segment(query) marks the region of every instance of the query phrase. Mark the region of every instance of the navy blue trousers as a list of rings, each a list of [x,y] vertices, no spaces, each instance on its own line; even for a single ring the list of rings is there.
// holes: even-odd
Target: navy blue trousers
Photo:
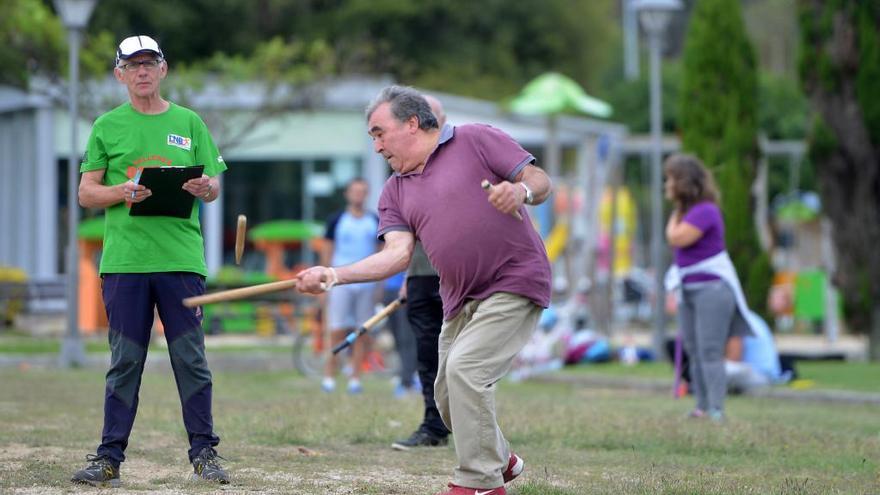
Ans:
[[[97,450],[98,455],[107,456],[116,464],[122,462],[137,411],[139,390],[156,309],[163,323],[172,367],[181,403],[184,426],[187,432],[190,446],[188,454],[190,461],[205,447],[213,447],[219,444],[219,438],[214,434],[211,408],[212,400],[212,378],[206,362],[201,308],[185,308],[181,299],[205,293],[204,279],[199,274],[180,272],[140,274],[104,274],[102,288],[103,298],[109,321],[109,340],[111,351],[111,364],[106,379],[102,441]]]

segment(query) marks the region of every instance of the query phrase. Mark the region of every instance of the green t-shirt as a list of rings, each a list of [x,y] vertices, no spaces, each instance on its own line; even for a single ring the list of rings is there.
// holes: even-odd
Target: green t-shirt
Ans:
[[[109,187],[132,179],[138,167],[205,165],[204,173],[209,176],[216,176],[227,168],[204,122],[193,111],[172,103],[167,111],[153,115],[139,113],[128,102],[101,116],[95,121],[87,146],[86,154],[81,165],[81,172],[105,169],[103,183]],[[195,201],[189,219],[160,216],[130,216],[127,202],[120,202],[106,209],[105,231],[100,269],[100,273],[142,273],[184,271],[207,275],[199,217],[199,202]]]

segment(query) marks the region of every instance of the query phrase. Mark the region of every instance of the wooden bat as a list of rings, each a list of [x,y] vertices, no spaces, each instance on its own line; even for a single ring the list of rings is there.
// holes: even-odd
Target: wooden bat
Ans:
[[[183,299],[183,305],[187,307],[194,307],[212,303],[242,299],[268,293],[295,288],[298,284],[296,279],[285,280],[217,292]]]
[[[488,180],[484,179],[481,184],[481,187],[488,192],[494,187]],[[523,219],[522,215],[518,211],[514,211],[510,214],[513,216],[518,220],[522,221]]]
[[[237,220],[237,226],[235,242],[235,264],[240,265],[241,260],[244,250],[245,238],[245,234],[247,222],[246,215],[240,214]]]
[[[359,336],[365,333],[383,319],[395,311],[403,304],[407,301],[405,298],[398,298],[386,306],[366,321],[356,330],[348,334],[345,340],[332,349],[334,355],[354,343]]]

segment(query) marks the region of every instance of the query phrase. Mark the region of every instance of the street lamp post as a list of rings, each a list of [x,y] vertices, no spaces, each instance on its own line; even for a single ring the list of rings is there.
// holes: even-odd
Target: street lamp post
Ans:
[[[655,273],[654,288],[652,345],[657,356],[662,355],[664,335],[664,295],[662,261],[663,213],[662,194],[662,105],[660,59],[660,53],[663,36],[674,12],[682,8],[680,0],[635,0],[632,5],[633,9],[639,13],[641,23],[649,39],[650,63],[650,115],[652,159],[651,164],[651,221],[652,227],[651,250],[651,258]]]
[[[69,49],[69,112],[71,123],[71,137],[68,161],[68,228],[66,257],[67,271],[67,331],[62,343],[60,359],[62,366],[68,367],[81,365],[85,362],[84,347],[79,335],[78,318],[78,278],[77,228],[79,221],[78,186],[79,171],[77,126],[79,81],[79,49],[83,31],[87,24],[97,0],[54,0],[54,5],[68,33]]]

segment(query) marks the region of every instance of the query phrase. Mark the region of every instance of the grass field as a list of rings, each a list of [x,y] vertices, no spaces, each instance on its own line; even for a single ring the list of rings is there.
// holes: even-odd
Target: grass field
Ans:
[[[526,472],[508,491],[515,495],[643,494],[811,494],[880,492],[880,416],[876,407],[832,404],[808,404],[766,399],[733,398],[728,402],[729,421],[722,425],[683,419],[691,401],[629,391],[582,389],[566,385],[503,382],[499,392],[499,416],[508,438],[527,463]],[[187,481],[191,469],[186,461],[185,438],[173,379],[168,372],[147,372],[144,377],[138,417],[122,469],[123,488],[112,493],[171,493],[432,494],[444,488],[454,465],[453,447],[401,454],[388,448],[391,441],[408,435],[421,416],[420,399],[391,400],[391,385],[385,380],[368,380],[366,393],[359,397],[321,394],[316,383],[287,372],[215,372],[215,426],[223,440],[219,448],[234,482],[224,487]],[[96,489],[72,486],[67,480],[99,440],[102,416],[103,371],[18,370],[6,369],[0,373],[0,493],[93,493]]]

